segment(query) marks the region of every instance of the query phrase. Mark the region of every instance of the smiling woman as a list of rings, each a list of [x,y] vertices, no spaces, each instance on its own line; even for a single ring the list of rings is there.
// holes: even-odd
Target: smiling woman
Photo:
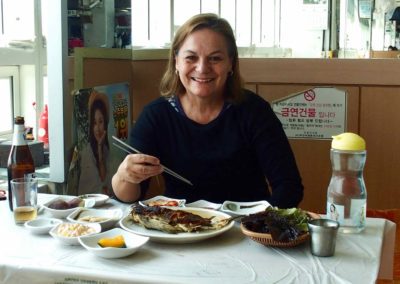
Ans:
[[[148,189],[148,180],[164,171],[160,162],[189,179],[193,185],[189,186],[173,177],[164,175],[166,196],[183,199],[192,202],[201,199],[221,204],[224,200],[246,201],[267,200],[272,205],[284,208],[297,206],[303,197],[303,188],[291,147],[278,119],[267,102],[253,92],[243,89],[236,42],[232,29],[226,20],[214,14],[199,14],[189,19],[178,29],[171,47],[168,65],[160,85],[162,96],[144,107],[131,133],[130,144],[141,152],[141,154],[130,154],[123,161],[113,179],[113,189],[117,197],[126,202],[132,202],[142,197]]]

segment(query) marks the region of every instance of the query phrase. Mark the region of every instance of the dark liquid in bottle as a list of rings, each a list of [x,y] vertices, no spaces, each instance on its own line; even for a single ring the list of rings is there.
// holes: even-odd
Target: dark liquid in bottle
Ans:
[[[8,195],[10,210],[13,211],[12,195],[11,184],[11,180],[17,178],[23,178],[27,174],[34,173],[35,169],[34,167],[34,163],[29,147],[25,141],[22,133],[14,133],[15,136],[21,135],[16,140],[14,137],[13,142],[8,160],[7,173],[8,171]],[[17,117],[15,120],[15,128],[20,127],[19,131],[23,127],[24,123],[24,119],[21,117]],[[17,132],[18,130],[14,128],[14,132]]]

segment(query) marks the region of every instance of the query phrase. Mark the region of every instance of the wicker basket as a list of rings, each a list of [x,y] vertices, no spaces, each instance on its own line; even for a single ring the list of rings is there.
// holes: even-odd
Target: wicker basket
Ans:
[[[309,233],[304,234],[299,237],[295,240],[287,242],[281,242],[273,240],[271,234],[254,232],[247,229],[245,227],[242,223],[241,225],[241,229],[244,234],[254,241],[264,245],[266,246],[281,247],[283,248],[292,247],[299,245],[305,242],[310,238]]]

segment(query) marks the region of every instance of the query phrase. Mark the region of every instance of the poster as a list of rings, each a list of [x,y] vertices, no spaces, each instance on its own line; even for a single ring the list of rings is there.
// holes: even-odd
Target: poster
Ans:
[[[346,116],[347,112],[346,97],[346,92],[332,87],[316,87],[286,97],[272,102],[272,107],[282,124],[285,132],[288,138],[330,139],[335,135],[342,133],[346,131]]]
[[[67,185],[67,194],[78,195],[93,193],[100,193],[112,195],[111,178],[126,155],[117,148],[112,145],[112,136],[115,136],[124,141],[128,139],[131,126],[130,120],[131,116],[131,107],[129,91],[129,85],[126,83],[120,83],[111,85],[99,86],[75,91],[73,95],[74,140],[75,147],[69,170]]]

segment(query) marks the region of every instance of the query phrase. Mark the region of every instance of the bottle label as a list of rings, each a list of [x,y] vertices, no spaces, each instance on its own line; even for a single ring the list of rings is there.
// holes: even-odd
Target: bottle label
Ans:
[[[352,219],[353,225],[359,227],[363,227],[365,226],[366,218],[366,200],[364,199],[352,199],[351,202],[351,206],[350,215]]]
[[[16,125],[13,127],[15,127],[14,131],[12,144],[16,146],[24,145],[28,145],[27,144],[25,140],[25,130],[24,125]]]
[[[327,216],[328,218],[339,222],[341,226],[358,227],[364,227],[366,220],[366,199],[351,199],[349,216],[345,216],[345,206],[338,204],[327,202]]]
[[[338,221],[341,225],[343,223],[344,215],[344,206],[328,202],[327,205],[327,217],[332,220]]]

